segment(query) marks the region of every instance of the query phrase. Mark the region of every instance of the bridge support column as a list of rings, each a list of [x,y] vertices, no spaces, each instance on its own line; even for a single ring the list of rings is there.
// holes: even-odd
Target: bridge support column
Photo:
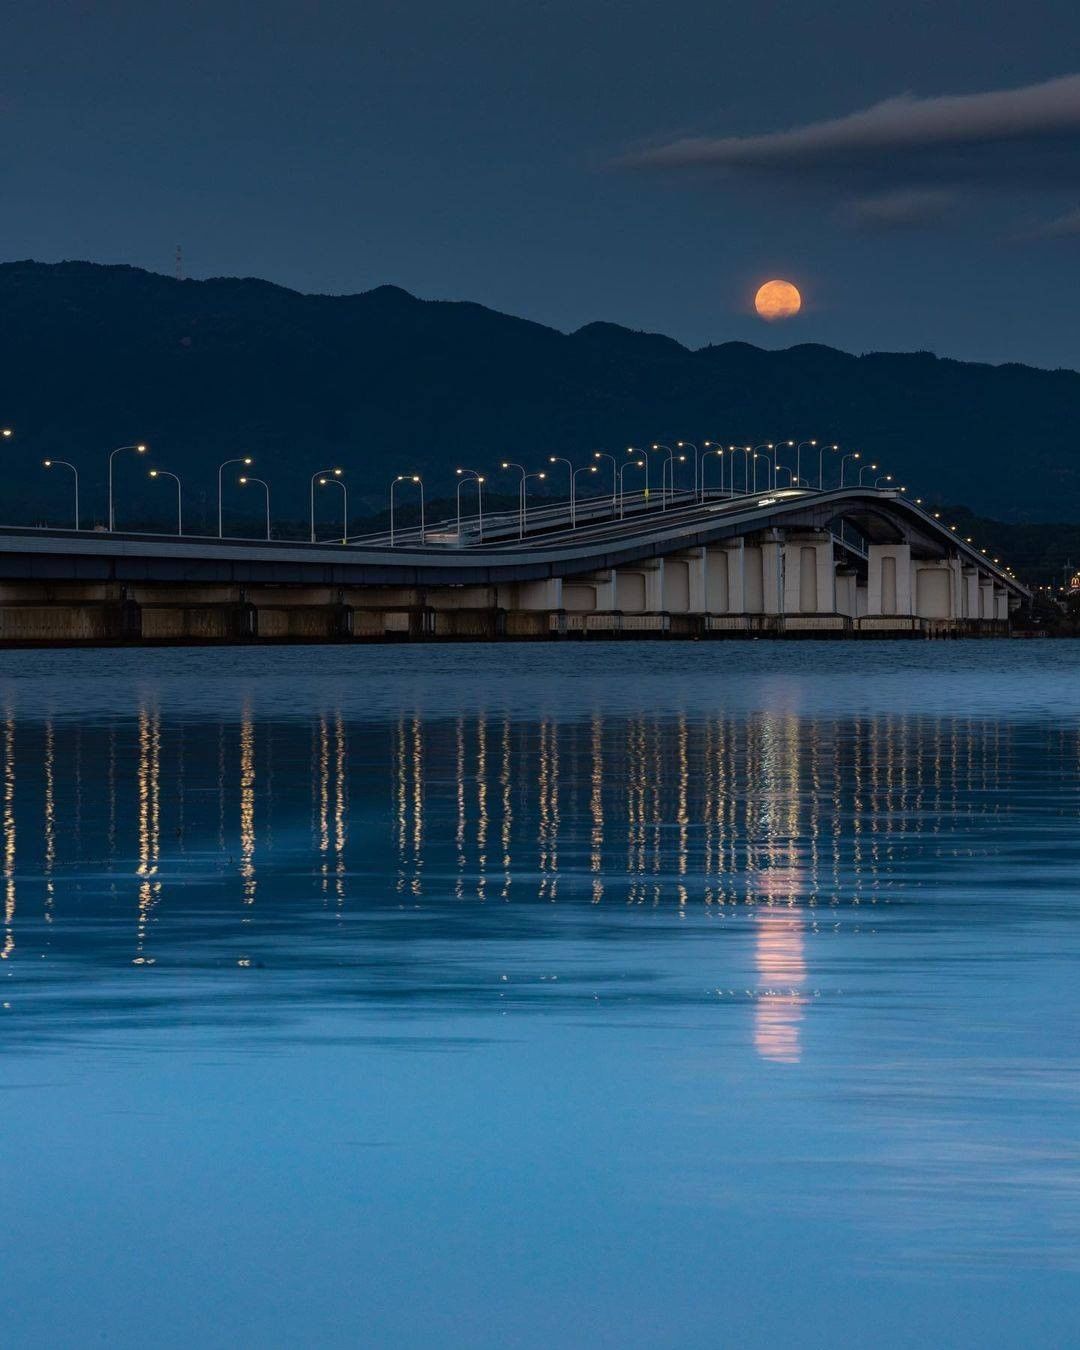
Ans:
[[[761,544],[762,612],[771,615],[779,615],[785,613],[785,534],[779,530],[772,530]]]
[[[655,559],[642,564],[633,564],[615,569],[615,609],[631,613],[659,613],[663,607],[663,559]]]
[[[840,565],[835,568],[833,584],[835,609],[837,613],[855,618],[858,612],[857,589],[857,575],[854,569],[848,566]]]
[[[741,538],[733,544],[729,545],[718,551],[722,557],[724,580],[723,594],[711,599],[711,603],[716,607],[716,611],[734,614],[746,613],[745,579],[745,547],[744,542]]]
[[[994,599],[994,585],[992,577],[988,575],[979,575],[980,601],[979,617],[983,620],[993,620],[996,616],[996,611]]]
[[[962,566],[962,607],[961,616],[967,620],[978,619],[980,615],[980,596],[978,571],[975,567]]]
[[[869,544],[868,552],[867,614],[871,616],[900,616],[912,614],[910,546],[905,543],[884,545]]]
[[[952,569],[948,560],[917,562],[913,567],[915,577],[914,594],[914,612],[918,617],[935,620],[949,620],[955,617],[954,591]]]
[[[562,608],[562,599],[563,583],[561,578],[550,578],[542,580],[518,583],[518,608],[525,610],[557,610]]]
[[[834,580],[833,549],[831,536],[823,532],[789,535],[785,542],[783,611],[789,615],[835,613],[836,603]]]
[[[999,621],[1007,621],[1009,617],[1009,595],[1006,586],[994,584],[994,617]]]

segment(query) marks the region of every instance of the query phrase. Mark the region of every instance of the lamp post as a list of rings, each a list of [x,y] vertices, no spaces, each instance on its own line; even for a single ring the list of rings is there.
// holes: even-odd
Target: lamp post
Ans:
[[[627,448],[627,453],[634,456],[639,457],[644,467],[645,472],[643,494],[645,503],[647,506],[649,497],[648,452],[648,448],[631,446]]]
[[[626,469],[630,467],[638,467],[647,468],[647,463],[644,459],[643,460],[627,461],[621,464],[618,469],[619,499],[619,517],[621,520],[624,516],[624,485],[623,480]]]
[[[561,463],[566,465],[569,473],[570,489],[570,499],[569,497],[571,529],[576,529],[575,473],[573,464],[567,458],[551,455],[549,459],[550,464]]]
[[[777,485],[776,474],[780,468],[787,468],[779,464],[779,453],[782,446],[790,448],[794,448],[797,443],[793,440],[788,440],[775,443],[773,447],[773,470],[772,477],[774,489]]]
[[[818,443],[816,439],[811,440],[801,441],[796,444],[796,463],[793,481],[798,481],[801,477],[801,451],[804,446],[815,447]]]
[[[270,497],[268,484],[263,479],[247,476],[242,476],[237,479],[241,486],[251,483],[260,485],[264,488],[266,517],[265,521],[266,537],[267,541],[271,539],[270,516]]]
[[[347,543],[348,509],[347,486],[340,478],[333,477],[329,478],[319,478],[319,485],[324,486],[328,484],[335,484],[341,488],[343,492],[343,520],[342,543]]]
[[[422,481],[418,475],[398,475],[392,481],[390,487],[390,546],[394,547],[395,541],[394,512],[394,487],[401,482],[412,482],[420,488],[420,543],[423,544],[425,537],[424,504],[424,494]]]
[[[825,449],[829,449],[835,452],[839,450],[839,446],[835,443],[828,446],[823,445],[819,447],[819,491],[823,490],[823,454]]]
[[[174,480],[176,484],[177,502],[177,515],[178,519],[177,530],[178,536],[182,534],[182,517],[181,484],[179,476],[172,472],[158,469],[153,469],[149,471],[150,478],[165,477],[170,478]]]
[[[77,532],[80,528],[79,517],[79,495],[78,472],[74,464],[69,462],[47,459],[43,461],[44,468],[65,467],[72,471],[74,482],[74,528]]]
[[[521,486],[521,528],[523,534],[527,528],[527,482],[535,479],[542,482],[547,476],[545,471],[530,473],[524,473]]]
[[[732,453],[741,452],[744,457],[744,476],[743,487],[744,495],[750,493],[750,465],[752,452],[752,447],[748,445],[742,446],[733,446],[729,448]],[[734,496],[734,482],[733,478],[734,470],[734,463],[732,466],[732,491]]]
[[[884,483],[893,482],[893,475],[887,474],[882,477],[877,479],[874,484],[875,488],[879,488]]]
[[[845,487],[845,468],[848,460],[859,460],[861,457],[861,452],[850,452],[841,457],[840,484],[840,488]]]
[[[223,538],[222,513],[222,472],[224,468],[233,464],[252,465],[254,461],[252,457],[240,457],[225,461],[219,465],[218,472],[218,537]]]
[[[482,484],[486,479],[475,470],[458,468],[456,472],[459,478],[456,492],[457,506],[457,532],[459,543],[461,534],[461,488],[467,481],[475,481],[477,485],[479,540],[483,541]]]
[[[115,455],[125,450],[131,450],[141,454],[146,452],[148,447],[143,443],[121,446],[110,452],[108,459],[108,530],[113,533],[115,526],[113,488],[113,460]]]
[[[679,440],[675,446],[680,449],[689,449],[693,451],[694,477],[694,494],[696,499],[699,493],[699,451],[696,444]]]
[[[773,443],[764,443],[750,448],[755,460],[757,460],[759,451],[766,451],[771,452],[761,457],[766,458],[770,473],[766,483],[766,488],[770,489],[774,487],[774,477],[771,471],[773,467],[773,462],[771,453],[775,447]],[[754,492],[758,492],[757,481],[756,463],[754,469]]]
[[[580,474],[587,473],[595,474],[599,471],[595,465],[587,465],[574,470],[572,474],[572,481],[573,497],[576,502],[576,479]],[[572,529],[576,528],[576,523],[572,525]]]
[[[673,498],[674,490],[674,464],[676,459],[680,462],[685,462],[687,456],[683,455],[677,456],[670,450],[662,467],[662,509],[666,511],[667,499],[665,493],[669,491]],[[664,486],[670,477],[670,486]]]
[[[596,451],[594,454],[594,459],[608,459],[612,464],[612,514],[614,518],[617,511],[618,493],[618,472],[619,474],[618,462],[613,454]]]
[[[775,469],[775,476],[781,471],[789,473],[789,487],[795,486],[795,478],[793,469],[789,466],[781,465],[777,465]],[[775,487],[779,487],[779,483],[777,479]]]
[[[315,499],[314,488],[316,481],[327,475],[332,475],[339,478],[343,471],[339,468],[325,468],[314,473],[311,478],[310,487],[310,542],[316,543],[315,518]]]
[[[714,455],[720,459],[720,492],[722,496],[724,489],[724,449],[720,448],[706,450],[702,453],[700,476],[700,500],[704,501],[706,496],[705,479],[705,463],[708,455]]]
[[[523,538],[525,521],[524,484],[526,473],[524,466],[518,463],[504,460],[501,464],[502,470],[507,471],[513,469],[518,471],[521,476],[519,484],[519,540]]]
[[[875,471],[879,468],[878,463],[873,463],[861,466],[859,470],[858,483],[860,487],[864,485],[863,476],[866,472]]]

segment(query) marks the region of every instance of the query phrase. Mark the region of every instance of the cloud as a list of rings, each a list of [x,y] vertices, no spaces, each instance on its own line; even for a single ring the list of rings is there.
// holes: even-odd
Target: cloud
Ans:
[[[1026,240],[1061,239],[1080,237],[1080,207],[1028,229],[1021,237]]]
[[[857,227],[869,231],[908,228],[934,223],[944,218],[959,202],[958,194],[948,189],[928,188],[902,188],[852,200],[848,205],[846,214],[850,222]]]
[[[1080,132],[1080,73],[1019,88],[966,95],[919,98],[905,93],[849,115],[781,131],[749,136],[686,138],[626,155],[623,164],[647,168],[669,169],[710,167],[724,169],[793,170],[830,169],[864,160],[880,163],[900,155],[915,156],[927,152],[952,151],[1071,137]]]

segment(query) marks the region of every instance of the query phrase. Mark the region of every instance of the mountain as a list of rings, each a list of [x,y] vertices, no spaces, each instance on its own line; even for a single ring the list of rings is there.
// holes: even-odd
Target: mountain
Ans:
[[[914,489],[939,501],[965,501],[976,513],[1017,521],[1080,519],[1080,464],[1070,439],[1080,425],[1080,373],[970,364],[924,353],[851,355],[815,344],[768,352],[741,342],[690,350],[670,338],[595,322],[569,335],[471,303],[423,301],[391,285],[350,296],[305,295],[256,279],[180,280],[124,266],[16,262],[0,265],[0,423],[18,430],[6,449],[5,520],[65,522],[71,484],[39,467],[43,457],[67,458],[79,466],[85,517],[103,518],[106,450],[128,441],[147,440],[154,464],[182,475],[188,528],[209,524],[216,511],[216,469],[222,459],[250,453],[272,488],[275,518],[305,521],[311,472],[339,463],[347,472],[352,517],[384,509],[389,479],[398,472],[421,472],[430,496],[452,493],[456,465],[487,471],[491,487],[513,488],[496,466],[503,457],[542,467],[553,452],[584,463],[591,451],[677,438],[736,442],[815,437],[861,450]],[[134,526],[168,519],[172,501],[162,483],[146,480],[147,462],[123,455],[116,460],[118,523]],[[254,520],[262,504],[234,486],[229,469],[227,501]]]

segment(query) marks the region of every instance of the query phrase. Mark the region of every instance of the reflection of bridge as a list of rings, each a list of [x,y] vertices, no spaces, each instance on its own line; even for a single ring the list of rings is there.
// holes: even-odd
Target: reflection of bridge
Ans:
[[[697,500],[684,493],[662,506],[637,500],[620,518],[606,501],[579,509],[575,530],[561,507],[530,513],[523,538],[517,513],[486,519],[482,541],[474,529],[442,525],[390,541],[379,535],[323,544],[12,529],[0,532],[0,642],[420,639],[612,635],[1000,633],[1029,594],[1008,569],[897,492],[850,488],[821,492],[801,490]]]

